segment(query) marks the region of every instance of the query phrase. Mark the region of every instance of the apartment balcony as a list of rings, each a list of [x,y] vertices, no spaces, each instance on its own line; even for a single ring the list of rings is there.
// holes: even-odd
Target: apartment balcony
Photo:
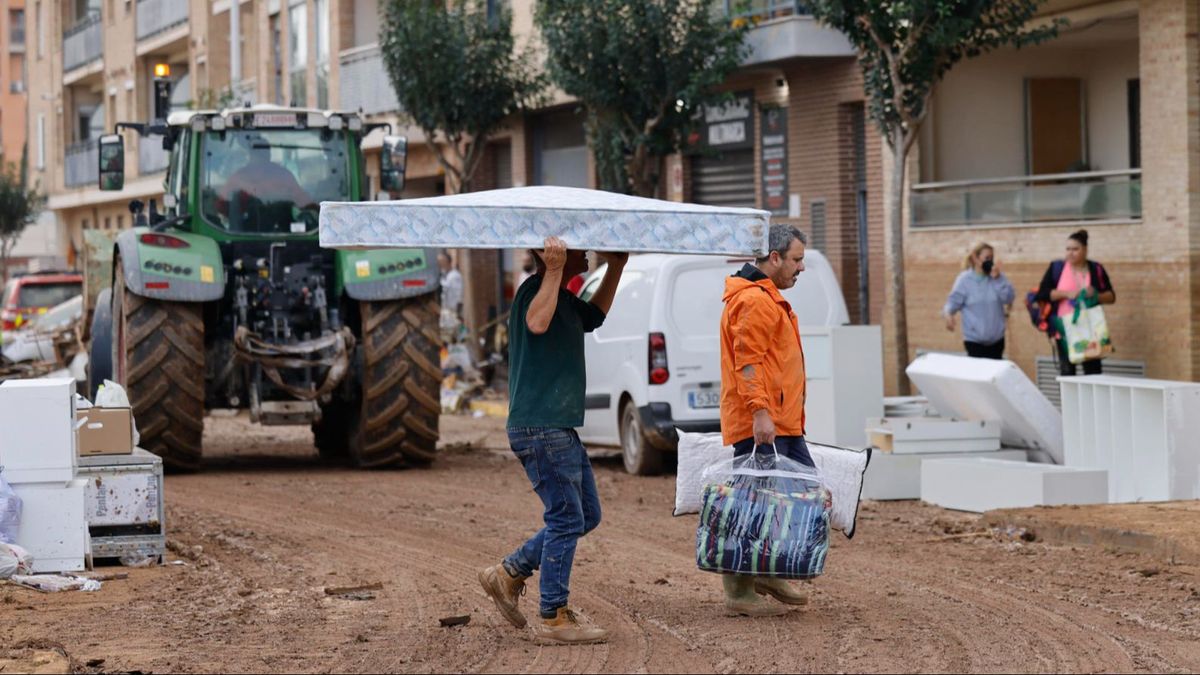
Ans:
[[[1094,224],[1139,222],[1142,217],[1141,190],[1141,170],[1101,171],[919,184],[911,188],[912,228],[1001,227],[1087,223]]]
[[[98,185],[99,169],[98,140],[89,140],[72,144],[67,147],[65,154],[65,169],[64,182],[66,186],[72,188]]]
[[[161,172],[165,170],[169,163],[169,152],[162,149],[162,136],[150,136],[138,138],[138,167],[140,175],[147,175]]]
[[[752,50],[742,65],[756,65],[796,58],[837,57],[852,57],[857,55],[855,48],[843,34],[833,29],[820,25],[810,13],[806,3],[801,0],[752,0],[746,9],[739,8],[737,0],[716,0],[723,4],[726,14],[736,21],[742,20],[751,22],[752,26],[746,41]]]
[[[186,25],[189,19],[188,10],[189,3],[178,0],[138,0],[136,10],[136,37],[138,41],[145,40],[157,36],[177,27]]]
[[[63,33],[63,47],[64,71],[70,71],[98,60],[102,57],[102,32],[101,17],[99,13],[93,13]]]
[[[399,112],[400,105],[392,88],[377,44],[370,44],[341,52],[340,58],[340,86],[339,107],[344,110],[361,110],[366,115]]]

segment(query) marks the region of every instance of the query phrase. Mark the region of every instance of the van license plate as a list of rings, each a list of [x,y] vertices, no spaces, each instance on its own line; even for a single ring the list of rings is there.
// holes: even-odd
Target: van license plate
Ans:
[[[688,393],[689,406],[693,409],[719,408],[720,404],[720,391],[717,389],[694,391]]]

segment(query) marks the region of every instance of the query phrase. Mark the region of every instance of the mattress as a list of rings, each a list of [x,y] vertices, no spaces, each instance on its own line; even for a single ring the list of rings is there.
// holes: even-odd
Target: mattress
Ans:
[[[321,204],[319,236],[321,246],[340,249],[433,247],[487,249],[541,248],[546,237],[559,236],[570,248],[586,250],[753,256],[766,252],[769,229],[769,213],[755,209],[707,206],[650,199],[594,190],[547,186],[535,186],[409,200],[378,202],[325,202]]]
[[[916,359],[906,370],[908,376],[935,408],[944,416],[973,421],[999,420],[1001,429],[1001,440],[1003,445],[1044,451],[1058,464],[1063,464],[1063,427],[1061,415],[1020,368],[1010,361],[983,359],[941,354],[926,354]]]

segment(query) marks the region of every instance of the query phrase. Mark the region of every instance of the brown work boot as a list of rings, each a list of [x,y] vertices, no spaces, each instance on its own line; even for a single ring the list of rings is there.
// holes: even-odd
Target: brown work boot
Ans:
[[[565,606],[557,609],[557,617],[550,619],[543,618],[541,624],[535,628],[535,637],[541,640],[562,644],[573,645],[593,644],[605,642],[608,638],[608,632],[600,628],[583,626],[573,611]]]
[[[755,578],[747,575],[739,575],[727,574],[722,576],[725,593],[725,604],[727,612],[730,616],[740,616],[759,617],[780,616],[790,611],[785,607],[768,603],[758,597],[755,592]]]
[[[478,577],[482,587],[505,619],[517,628],[524,628],[527,624],[527,620],[517,607],[519,597],[525,593],[525,581],[528,577],[516,577],[509,574],[502,563],[480,571]]]
[[[755,577],[754,591],[759,595],[770,595],[779,602],[789,605],[808,605],[809,598],[807,592],[799,589],[782,579],[766,577]]]

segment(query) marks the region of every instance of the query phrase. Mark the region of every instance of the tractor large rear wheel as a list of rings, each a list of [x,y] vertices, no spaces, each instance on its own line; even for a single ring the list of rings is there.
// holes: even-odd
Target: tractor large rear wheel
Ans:
[[[204,362],[204,329],[200,304],[159,301],[139,296],[126,288],[121,261],[117,262],[113,293],[112,367],[114,380],[124,386],[130,398],[141,447],[161,457],[166,467],[178,470],[193,470],[199,467],[201,458],[204,408],[205,367]]]
[[[424,297],[396,301],[360,302],[361,330],[361,371],[355,398],[351,400],[335,400],[323,408],[323,418],[313,426],[315,442],[322,457],[329,459],[347,457],[355,467],[368,468],[407,465],[423,466],[430,463],[436,455],[440,409],[441,368],[439,364],[438,303],[433,294]]]

